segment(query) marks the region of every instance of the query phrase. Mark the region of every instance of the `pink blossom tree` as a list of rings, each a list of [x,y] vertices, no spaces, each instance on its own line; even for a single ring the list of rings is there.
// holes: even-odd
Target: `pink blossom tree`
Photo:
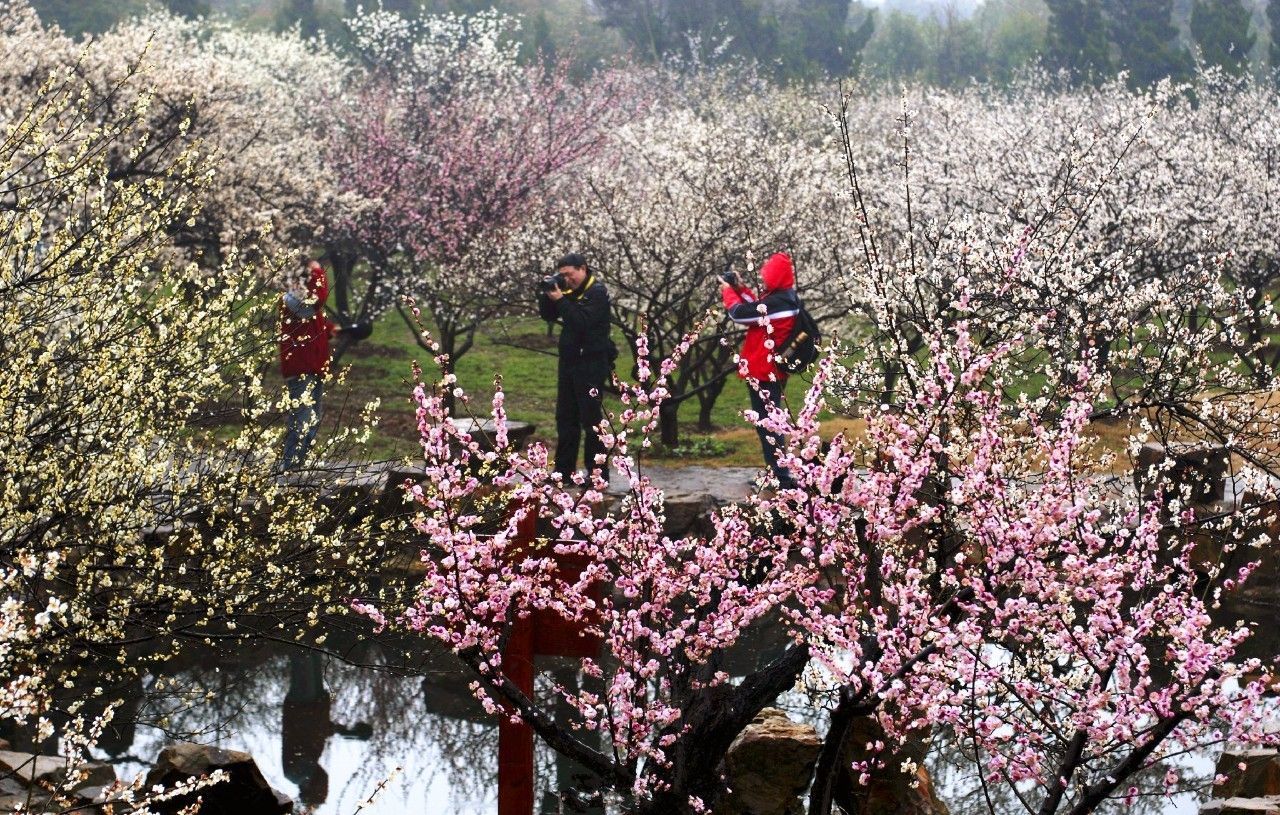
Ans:
[[[1169,756],[1246,732],[1258,738],[1270,668],[1236,652],[1250,628],[1222,610],[1269,541],[1261,527],[1274,523],[1276,459],[1268,439],[1277,425],[1270,390],[1235,333],[1205,329],[1213,320],[1270,322],[1271,304],[1264,298],[1248,303],[1217,261],[1184,257],[1175,275],[1151,275],[1147,258],[1176,238],[1158,219],[1179,217],[1186,208],[1152,206],[1141,216],[1154,239],[1109,249],[1088,234],[1114,207],[1095,217],[1088,202],[1112,194],[1108,170],[1145,131],[1141,121],[1091,134],[1104,166],[1084,152],[1063,157],[1060,179],[1040,179],[1028,190],[1009,183],[995,191],[1027,198],[1010,209],[1028,225],[1011,235],[1001,216],[966,211],[976,198],[937,184],[954,197],[947,206],[903,196],[901,232],[889,243],[873,228],[847,118],[842,117],[851,186],[866,251],[866,313],[873,333],[842,394],[873,403],[877,383],[902,406],[929,399],[936,385],[939,325],[956,332],[958,359],[995,353],[1003,369],[969,415],[940,420],[937,470],[919,492],[933,516],[916,534],[918,567],[962,588],[948,636],[975,620],[983,629],[969,647],[923,667],[891,705],[918,734],[945,729],[984,762],[982,779],[1016,793],[1030,812],[1091,812],[1107,799],[1140,795],[1125,779]],[[1099,416],[1129,420],[1128,455],[1147,441],[1221,444],[1241,484],[1257,478],[1265,485],[1231,503],[1195,508],[1187,484],[1168,483],[1149,503],[1094,473],[1130,469],[1129,460],[1086,443]],[[826,813],[837,791],[831,776],[855,717],[878,707],[887,730],[899,728],[864,676],[839,679],[836,705],[811,799],[811,813]],[[911,192],[910,131],[898,139]],[[1179,780],[1172,769],[1158,789],[1167,793]],[[974,449],[974,434],[996,440],[987,449]],[[1210,538],[1229,542],[1218,553],[1204,547]],[[906,602],[900,598],[885,612],[900,615]],[[933,154],[923,161],[926,171],[940,169]],[[1049,379],[1038,389],[1030,380],[1039,371]],[[831,584],[858,585],[849,575]]]
[[[338,268],[338,310],[368,318],[396,306],[412,328],[417,323],[402,300],[409,296],[427,312],[451,367],[471,346],[478,326],[531,296],[536,275],[552,258],[528,256],[508,242],[513,228],[537,218],[550,200],[574,193],[568,171],[601,148],[610,127],[621,119],[629,85],[620,73],[605,71],[581,81],[571,82],[568,63],[520,65],[517,61],[516,20],[494,12],[471,16],[443,15],[411,23],[390,12],[370,12],[351,23],[356,47],[367,67],[363,81],[345,98],[334,100],[328,161],[339,175],[340,187],[364,201],[337,224],[350,254]],[[367,276],[359,282],[351,278],[356,257],[367,263]]]
[[[730,743],[758,711],[801,680],[837,695],[810,811],[825,814],[852,716],[875,714],[893,739],[944,727],[980,747],[989,783],[1014,784],[1039,812],[1089,811],[1104,799],[1130,794],[1126,780],[1174,751],[1226,739],[1270,744],[1264,695],[1273,680],[1266,665],[1236,656],[1250,629],[1214,620],[1211,605],[1246,579],[1251,566],[1230,570],[1197,561],[1185,529],[1171,536],[1161,523],[1161,502],[1110,494],[1084,474],[1095,462],[1085,428],[1100,386],[1087,359],[1077,364],[1074,391],[1057,421],[1045,422],[1025,403],[1010,409],[1000,396],[1015,344],[981,353],[963,327],[934,337],[916,399],[870,416],[866,436],[822,440],[818,415],[845,377],[831,360],[824,363],[794,423],[781,411],[762,420],[788,440],[784,460],[801,485],[774,498],[756,496],[712,515],[713,534],[672,538],[663,532],[662,494],[628,453],[647,444],[678,357],[664,361],[655,378],[641,356],[641,385],[624,393],[624,409],[608,427],[630,490],[607,512],[600,482],[577,495],[553,481],[543,447],[515,450],[506,443],[502,390],[491,401],[497,449],[485,453],[446,411],[442,393],[456,388],[451,376],[416,389],[427,478],[409,490],[418,507],[426,575],[415,602],[390,617],[449,646],[475,676],[474,690],[491,712],[524,719],[552,747],[584,763],[641,812],[701,811],[721,792],[717,769]],[[513,621],[537,611],[583,626],[603,641],[600,657],[579,661],[589,689],[555,689],[577,714],[574,722],[556,722],[515,687],[503,672],[502,645]],[[726,654],[766,623],[783,632],[775,658],[735,682],[724,669]],[[545,518],[558,533],[531,550],[518,548],[517,527],[527,512]],[[554,557],[570,555],[586,561],[581,577],[564,579]],[[857,772],[897,772],[871,758]],[[360,603],[359,608],[385,624],[388,612]]]
[[[933,458],[935,470],[912,484],[918,525],[905,535],[871,517],[848,518],[862,540],[858,550],[842,544],[839,533],[813,542],[820,559],[837,564],[825,585],[838,588],[800,623],[838,651],[818,656],[837,697],[811,797],[811,815],[829,813],[838,762],[856,716],[875,714],[897,743],[943,731],[978,755],[983,787],[1013,789],[1032,813],[1092,812],[1105,801],[1137,797],[1133,776],[1183,752],[1228,741],[1272,744],[1275,710],[1264,700],[1274,681],[1271,664],[1237,650],[1253,633],[1249,625],[1216,611],[1256,566],[1257,550],[1240,559],[1207,557],[1198,547],[1206,535],[1227,529],[1251,546],[1266,544],[1254,525],[1261,514],[1274,518],[1274,494],[1222,516],[1184,510],[1172,524],[1162,514],[1177,501],[1170,494],[1146,503],[1134,494],[1121,495],[1088,471],[1110,457],[1090,450],[1088,418],[1101,391],[1087,362],[1076,365],[1077,384],[1058,422],[1046,423],[1024,404],[1016,433],[1002,416],[998,386],[946,396],[967,402],[977,415],[958,433],[954,415],[935,415],[930,437],[916,435],[904,458],[899,437],[882,439],[891,472]],[[925,393],[948,394],[950,376],[973,377],[967,337],[951,349],[933,344],[932,362],[947,361],[923,382]],[[866,774],[895,771],[875,757],[893,752],[879,744],[855,771]],[[886,580],[886,561],[921,578],[915,584]],[[1179,775],[1169,768],[1159,792],[1176,790]],[[820,492],[806,510],[830,517]],[[909,415],[936,398],[926,395],[907,408]],[[953,602],[939,615],[938,591]],[[838,522],[813,526],[819,534]]]

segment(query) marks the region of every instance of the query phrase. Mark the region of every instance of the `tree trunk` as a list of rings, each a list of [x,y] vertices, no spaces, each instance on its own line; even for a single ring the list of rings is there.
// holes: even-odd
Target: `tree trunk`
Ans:
[[[843,698],[832,713],[829,728],[821,750],[815,771],[814,781],[810,791],[809,815],[830,815],[839,776],[838,772],[847,749],[848,734],[852,728],[853,720],[859,714],[849,700]]]
[[[679,442],[678,414],[679,402],[669,399],[659,405],[659,418],[660,440],[664,447],[672,449],[678,446]]]
[[[901,373],[901,367],[897,363],[886,361],[881,364],[883,388],[880,396],[882,403],[887,404],[893,403],[898,380]]]
[[[1097,342],[1098,353],[1097,360],[1098,367],[1101,372],[1106,372],[1109,365],[1111,352],[1113,344],[1112,340],[1099,339]]]
[[[459,333],[446,326],[438,325],[437,350],[431,349],[424,341],[416,320],[408,310],[401,306],[397,306],[398,312],[412,332],[419,347],[430,353],[443,356],[443,362],[440,366],[441,376],[447,376],[455,373],[456,367],[455,351]],[[453,387],[445,388],[442,399],[445,410],[449,416],[455,416],[456,400],[453,394]]]
[[[453,351],[454,337],[450,336],[446,342],[446,338],[441,337],[441,352],[444,356],[444,361],[441,367],[442,376],[446,377],[455,373],[456,367]],[[454,395],[454,387],[443,388],[442,399],[444,408],[447,414],[452,417],[456,415],[456,399]]]
[[[717,382],[710,384],[707,390],[698,395],[699,411],[697,429],[701,432],[708,433],[713,431],[712,414],[715,403],[723,391],[727,377],[721,377]]]
[[[326,247],[326,257],[332,277],[333,306],[338,315],[339,321],[345,323],[352,322],[351,295],[353,272],[358,259],[356,254],[344,251],[336,247]],[[340,333],[332,351],[331,366],[336,368],[353,343]]]
[[[349,318],[352,312],[350,301],[354,268],[358,258],[354,253],[346,252],[334,247],[328,247],[326,253],[326,259],[333,276],[334,307],[340,317],[344,319]]]
[[[748,676],[737,686],[723,685],[699,690],[683,708],[677,731],[682,734],[668,753],[673,763],[669,770],[651,770],[652,774],[671,786],[667,789],[656,792],[651,799],[634,810],[634,815],[666,815],[692,813],[688,798],[695,795],[708,806],[714,806],[724,786],[720,776],[720,767],[731,744],[763,708],[773,703],[779,695],[791,688],[809,660],[809,647],[790,645],[770,664]]]

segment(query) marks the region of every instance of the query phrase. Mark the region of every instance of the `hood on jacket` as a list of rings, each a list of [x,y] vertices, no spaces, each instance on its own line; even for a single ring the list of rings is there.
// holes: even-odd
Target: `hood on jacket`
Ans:
[[[773,255],[765,261],[761,269],[761,279],[767,291],[795,288],[795,277],[792,262],[787,254],[779,252]]]

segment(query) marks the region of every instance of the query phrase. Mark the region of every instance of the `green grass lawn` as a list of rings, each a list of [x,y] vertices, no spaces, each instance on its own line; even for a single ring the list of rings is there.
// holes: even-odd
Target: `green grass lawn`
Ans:
[[[371,440],[370,454],[377,458],[398,458],[416,453],[417,436],[412,399],[412,362],[419,360],[429,381],[437,375],[427,352],[417,345],[414,335],[397,313],[390,313],[378,321],[372,336],[349,351],[340,362],[343,377],[326,393],[326,416],[332,422],[348,421],[358,407],[373,398],[379,398],[378,425]],[[502,377],[508,415],[513,419],[532,423],[536,428],[535,438],[553,442],[556,374],[555,336],[547,333],[545,323],[536,318],[510,319],[477,336],[476,345],[460,358],[457,374],[461,385],[471,397],[471,410],[478,415],[488,415],[495,373]],[[711,437],[696,432],[697,404],[690,401],[681,411],[682,449],[675,456],[660,455],[679,462],[734,466],[754,466],[761,463],[757,436],[739,415],[749,404],[746,386],[735,378],[727,384],[712,413],[717,432]],[[618,372],[628,376],[632,362],[624,343],[618,342],[623,355],[618,361]],[[606,398],[606,409],[615,411],[622,407],[615,397]]]

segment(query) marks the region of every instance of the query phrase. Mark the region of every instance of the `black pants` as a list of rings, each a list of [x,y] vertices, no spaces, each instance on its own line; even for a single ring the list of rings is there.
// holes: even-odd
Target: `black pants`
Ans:
[[[605,382],[610,373],[611,365],[607,355],[598,355],[571,357],[562,355],[559,362],[557,400],[555,413],[557,436],[554,464],[556,469],[567,481],[575,471],[581,437],[585,430],[584,465],[588,471],[603,466],[595,464],[595,456],[606,451],[594,428],[603,418],[602,400]]]
[[[747,382],[752,408],[762,420],[768,417],[767,405],[781,406],[784,381],[760,381],[757,383]],[[778,481],[781,488],[787,489],[794,488],[796,484],[790,471],[778,464],[777,452],[782,440],[758,425],[756,429],[760,439],[764,458],[766,463]],[[758,385],[758,389],[752,385]]]

